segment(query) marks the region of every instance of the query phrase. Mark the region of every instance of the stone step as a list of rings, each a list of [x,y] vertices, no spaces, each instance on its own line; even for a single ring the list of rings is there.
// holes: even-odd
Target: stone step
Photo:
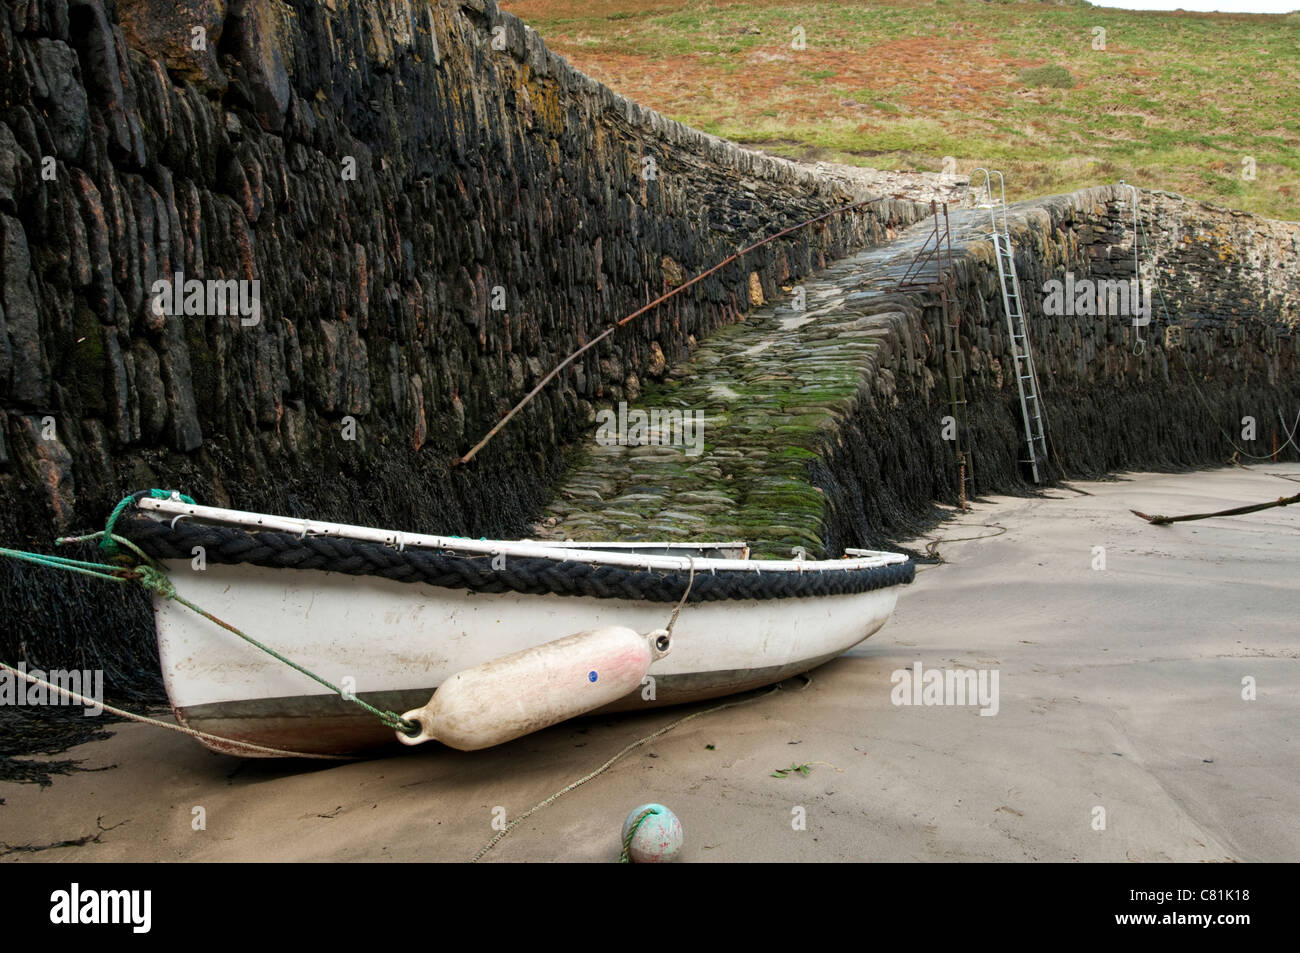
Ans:
[[[894,241],[852,255],[804,282],[806,309],[798,312],[787,299],[755,309],[745,320],[715,333],[663,382],[647,386],[637,400],[612,409],[612,434],[594,431],[575,465],[557,487],[556,498],[534,530],[537,538],[602,541],[665,538],[694,541],[744,539],[758,556],[789,556],[794,546],[819,553],[826,502],[820,489],[812,483],[810,468],[877,374],[882,350],[902,315],[881,276],[901,275],[930,232],[928,222],[902,231]],[[669,427],[660,423],[669,410],[684,415]],[[624,440],[627,446],[601,445],[612,437]],[[628,428],[619,436],[620,421]]]

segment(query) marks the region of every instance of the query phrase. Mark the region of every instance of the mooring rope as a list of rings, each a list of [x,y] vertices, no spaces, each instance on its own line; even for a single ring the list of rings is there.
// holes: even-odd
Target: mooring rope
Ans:
[[[401,717],[397,713],[380,709],[335,685],[244,632],[203,609],[177,593],[169,578],[163,573],[148,566],[140,566],[137,571],[140,575],[140,583],[147,588],[190,609],[243,639],[289,667],[312,679],[341,697],[374,715],[387,727],[410,734],[419,733],[419,726]]]
[[[0,547],[0,556],[60,570],[82,574],[114,582],[126,582],[131,580],[130,569],[112,567],[102,563],[84,561],[46,554],[28,552]]]
[[[51,555],[0,548],[0,555],[60,570],[74,572],[116,582],[135,581],[148,590],[182,605],[232,633],[281,662],[329,689],[343,699],[376,716],[387,727],[410,734],[418,731],[419,727],[394,712],[380,709],[337,686],[180,595],[165,572],[150,560],[131,567],[111,567],[104,564]],[[150,559],[130,541],[110,532],[126,508],[147,494],[160,499],[172,498],[168,491],[152,490],[129,495],[114,508],[105,530],[85,536],[61,539],[56,543],[83,542],[99,538],[101,548],[106,549],[105,542],[112,542],[114,553],[124,544],[145,559]],[[193,499],[176,495],[193,505]]]
[[[964,541],[976,541],[994,538],[1005,534],[1008,529],[998,524],[974,524],[981,528],[994,529],[998,532],[976,536],[956,537],[935,537],[923,536],[922,538],[928,539],[925,549],[926,555],[941,562],[946,562],[937,550],[940,544]]]
[[[1293,504],[1300,503],[1300,493],[1292,496],[1261,504],[1253,504],[1209,513],[1174,516],[1150,515],[1134,510],[1129,511],[1134,514],[1155,525],[1167,525],[1174,522],[1199,520],[1217,517],[1244,515],[1276,507],[1283,507]]]
[[[214,735],[181,725],[170,723],[114,707],[101,701],[95,700],[22,671],[0,661],[0,669],[33,684],[39,685],[68,697],[87,707],[99,708],[126,719],[182,733],[198,739],[242,748],[247,750],[275,756],[336,760],[351,760],[348,756],[287,751]]]
[[[753,697],[725,703],[684,717],[667,725],[644,737],[632,742],[595,770],[561,789],[514,819],[491,839],[469,862],[476,863],[491,850],[512,830],[521,822],[572,791],[602,774],[631,751],[699,717],[729,708],[751,703],[767,697],[781,689],[778,683],[767,691]]]
[[[671,615],[665,631],[671,636],[680,613],[688,598],[693,587],[695,579],[695,561],[693,557],[688,557],[690,561],[690,573],[687,585],[680,600]]]
[[[193,498],[175,491],[168,491],[154,488],[149,490],[136,492],[122,499],[116,506],[109,516],[100,544],[101,548],[112,555],[118,553],[117,538],[112,535],[117,521],[125,511],[139,500],[147,496],[156,499],[170,499],[174,498],[189,505],[197,505]],[[82,536],[78,541],[86,539]]]

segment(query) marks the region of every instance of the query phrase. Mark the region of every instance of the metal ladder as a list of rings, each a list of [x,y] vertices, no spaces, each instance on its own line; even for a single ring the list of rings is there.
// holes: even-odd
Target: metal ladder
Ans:
[[[1000,171],[980,168],[971,174],[971,187],[976,196],[976,207],[989,209],[992,236],[1007,323],[1025,430],[1029,464],[1035,484],[1041,482],[1039,464],[1045,464],[1048,457],[1039,385],[1034,366],[1027,326],[1021,301],[1012,245],[1008,227],[1004,177]],[[993,175],[998,175],[1001,199],[995,201],[991,189]],[[984,172],[983,201],[979,200],[982,191],[975,189],[975,175]],[[1001,227],[998,222],[998,205],[1001,209]]]

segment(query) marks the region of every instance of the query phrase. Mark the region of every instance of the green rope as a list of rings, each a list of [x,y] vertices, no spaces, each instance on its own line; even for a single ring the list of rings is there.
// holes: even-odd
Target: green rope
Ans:
[[[112,532],[118,519],[143,494],[131,494],[121,500],[111,513],[106,525],[99,547],[111,555],[115,555],[119,552],[117,539]],[[170,491],[155,488],[146,492],[150,498],[163,500],[170,499],[174,496],[188,505],[197,505],[193,498],[175,491]]]
[[[127,570],[117,569],[99,563],[76,560],[51,555],[0,548],[0,555],[43,566],[92,576],[110,581],[121,582],[130,581],[131,577],[125,574]]]
[[[629,854],[631,842],[642,823],[649,815],[657,815],[658,811],[652,808],[649,808],[641,813],[632,824],[623,840],[622,850],[619,863],[631,863]]]
[[[128,539],[115,534],[108,534],[107,529],[86,535],[74,537],[60,537],[55,539],[55,545],[59,546],[76,543],[89,542],[100,539],[102,544],[102,538],[108,536],[116,546],[124,546],[133,552],[143,564],[157,565],[154,560],[141,550],[135,543]]]
[[[124,545],[138,554],[144,561],[133,567],[114,567],[104,564],[51,555],[14,550],[0,547],[0,555],[49,568],[78,573],[113,582],[137,581],[145,588],[165,598],[173,600],[231,632],[285,664],[329,689],[336,694],[378,717],[382,723],[393,730],[411,734],[418,732],[419,726],[394,712],[380,709],[347,692],[179,595],[169,577],[129,540],[111,533],[110,528],[124,506],[120,503],[104,531],[85,536],[57,539],[56,544],[83,542],[99,538],[101,548],[106,548],[105,541],[112,543],[114,551]],[[166,493],[155,489],[154,494]]]
[[[209,613],[177,593],[171,580],[164,572],[147,565],[137,566],[138,580],[142,586],[168,599],[174,600],[238,636],[283,663],[378,717],[387,727],[412,734],[419,730],[419,726],[402,718],[393,712],[379,709],[352,695],[233,626]]]

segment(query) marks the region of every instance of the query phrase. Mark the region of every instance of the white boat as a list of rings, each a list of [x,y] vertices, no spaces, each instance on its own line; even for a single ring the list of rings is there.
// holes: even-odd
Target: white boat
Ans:
[[[744,543],[592,543],[480,540],[406,533],[224,509],[141,495],[114,529],[162,564],[179,595],[374,707],[399,714],[426,704],[446,680],[577,633],[614,628],[658,635],[664,650],[669,619],[681,603],[668,654],[655,650],[648,670],[597,707],[584,703],[578,686],[554,688],[571,709],[534,726],[593,710],[620,711],[709,699],[770,684],[830,660],[880,630],[895,606],[899,585],[912,581],[914,566],[903,554],[857,550],[838,560],[756,560]],[[399,734],[366,711],[171,598],[155,595],[157,643],[165,686],[177,719],[186,726],[226,739],[302,753],[346,753],[395,741]],[[506,721],[529,703],[530,686],[504,682],[493,701]],[[205,741],[214,750],[237,750]]]

